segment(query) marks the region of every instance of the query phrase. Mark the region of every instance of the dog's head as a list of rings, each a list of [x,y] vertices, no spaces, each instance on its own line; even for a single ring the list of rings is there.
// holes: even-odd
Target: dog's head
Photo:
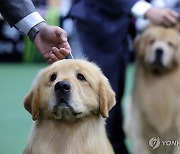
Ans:
[[[85,117],[94,114],[101,114],[105,119],[108,115],[108,111],[112,108],[115,103],[115,95],[109,84],[108,80],[102,73],[99,67],[98,67],[93,63],[88,62],[84,60],[61,60],[42,70],[39,74],[35,81],[31,91],[26,97],[24,101],[24,105],[26,110],[32,114],[33,120],[40,118],[51,118],[60,119],[66,121],[70,121]]]
[[[179,32],[172,28],[167,28],[159,26],[151,26],[148,28],[140,35],[135,39],[134,45],[137,57],[140,62],[144,63],[145,66],[153,71],[158,72],[162,72],[170,70],[174,68],[178,65],[179,65],[180,59],[180,37]]]

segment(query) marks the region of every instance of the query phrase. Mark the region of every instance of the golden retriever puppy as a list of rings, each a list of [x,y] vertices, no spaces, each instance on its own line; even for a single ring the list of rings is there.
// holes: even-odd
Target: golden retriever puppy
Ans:
[[[180,36],[178,32],[174,29],[170,28],[166,28],[158,26],[151,26],[140,35],[135,41],[135,47],[137,58],[135,81],[133,89],[132,96],[127,103],[125,122],[125,127],[127,132],[129,136],[132,140],[132,154],[180,154],[180,147],[176,145],[173,145],[173,141],[180,141],[180,66],[179,68],[180,60]]]
[[[115,103],[115,95],[109,84],[108,80],[102,73],[99,67],[92,63],[82,60],[61,60],[49,66],[41,71],[36,79],[30,92],[26,97],[24,103],[25,109],[30,112],[34,121],[33,129],[30,135],[28,143],[24,151],[24,154],[112,154],[114,153],[105,131],[105,119],[108,115],[108,111],[112,108]]]

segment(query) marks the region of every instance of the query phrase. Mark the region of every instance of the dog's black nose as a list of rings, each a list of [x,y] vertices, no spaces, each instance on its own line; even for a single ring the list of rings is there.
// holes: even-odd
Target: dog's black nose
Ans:
[[[159,60],[160,59],[163,53],[163,49],[161,48],[157,48],[155,52],[156,52],[156,56]]]
[[[54,91],[60,94],[64,94],[70,92],[71,88],[71,86],[69,82],[65,81],[60,81],[56,83],[54,89],[56,90]]]

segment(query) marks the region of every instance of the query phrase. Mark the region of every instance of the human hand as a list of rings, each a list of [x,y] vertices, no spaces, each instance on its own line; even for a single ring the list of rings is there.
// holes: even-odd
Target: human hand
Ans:
[[[57,26],[53,26],[45,25],[45,26],[41,28],[39,32],[37,34],[34,40],[34,43],[44,58],[48,63],[52,63],[59,60],[63,59],[67,56],[68,56],[71,51],[70,45],[69,44],[67,40],[67,33],[61,28]]]
[[[179,14],[176,12],[170,9],[164,8],[157,8],[153,7],[149,9],[145,14],[145,18],[149,18],[147,19],[151,20],[152,23],[155,24],[161,25],[169,27],[170,26],[175,26],[173,25],[177,24],[179,18]]]

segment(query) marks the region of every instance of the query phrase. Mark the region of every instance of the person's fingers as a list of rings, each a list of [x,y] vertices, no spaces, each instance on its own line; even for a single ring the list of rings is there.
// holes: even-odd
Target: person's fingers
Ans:
[[[41,55],[43,56],[45,60],[47,60],[51,57],[49,57],[49,52],[47,52]]]
[[[165,17],[164,18],[165,22],[166,20],[167,26],[171,26],[176,24],[177,23],[177,19],[175,17],[168,13],[168,15],[167,13]]]
[[[58,61],[58,58],[54,55],[55,54],[51,52],[53,51],[49,52],[48,52],[45,57],[43,54],[43,56],[46,60],[48,64],[52,64],[54,62]],[[47,57],[47,55],[48,55],[48,56]]]
[[[70,54],[69,50],[65,49],[66,48],[62,48],[59,50],[61,54],[65,57],[69,55]]]
[[[62,29],[59,27],[55,27],[54,30],[55,33],[58,38],[63,42],[67,42],[67,32]]]
[[[52,60],[52,63],[58,61],[59,59],[53,54],[55,53],[50,53],[49,58],[50,59]]]
[[[61,51],[57,49],[59,48],[54,47],[52,47],[52,51],[54,55],[59,59],[57,60],[61,60],[65,58],[65,57],[61,52]]]
[[[68,50],[67,51],[71,52],[71,48],[68,42],[62,42],[64,43],[60,43],[57,45],[58,49],[64,48]]]
[[[48,64],[52,64],[54,62],[50,59],[48,59],[47,62]]]
[[[165,18],[161,21],[161,25],[168,27],[172,25],[167,18]]]
[[[168,9],[163,9],[163,24],[166,26],[172,26],[176,24],[177,24],[179,16],[178,13],[172,10]]]
[[[179,17],[179,16],[178,12],[177,12],[173,10],[168,10],[169,14],[171,14],[174,18],[178,19]]]
[[[67,40],[67,32],[63,30],[63,33],[62,31],[60,38],[61,36],[62,40],[66,42]]]
[[[71,52],[71,48],[68,42],[66,42],[63,48],[67,49],[70,53]]]

